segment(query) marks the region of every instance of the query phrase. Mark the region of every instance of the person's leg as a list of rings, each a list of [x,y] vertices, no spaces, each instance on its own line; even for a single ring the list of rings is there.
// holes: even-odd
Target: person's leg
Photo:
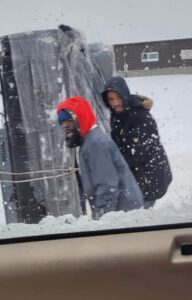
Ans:
[[[144,209],[147,209],[154,206],[155,202],[155,200],[151,201],[144,201]]]

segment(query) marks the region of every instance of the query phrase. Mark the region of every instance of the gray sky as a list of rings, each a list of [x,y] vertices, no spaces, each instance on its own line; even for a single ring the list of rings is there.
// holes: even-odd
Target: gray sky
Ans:
[[[0,36],[26,31],[45,29],[51,29],[56,28],[61,23],[69,25],[83,32],[88,42],[121,43],[127,42],[127,43],[144,41],[170,39],[175,38],[187,38],[192,37],[192,20],[191,16],[192,8],[192,1],[190,0],[103,0],[29,0],[0,0]]]

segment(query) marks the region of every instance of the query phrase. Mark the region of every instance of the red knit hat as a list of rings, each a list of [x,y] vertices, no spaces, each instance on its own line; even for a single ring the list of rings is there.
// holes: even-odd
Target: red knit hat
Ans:
[[[96,124],[96,116],[90,103],[88,100],[80,96],[76,96],[69,98],[60,103],[57,107],[57,114],[62,110],[69,110],[75,113],[76,116],[79,122],[80,128],[80,133],[82,137],[85,137],[88,133],[92,127],[92,126]]]

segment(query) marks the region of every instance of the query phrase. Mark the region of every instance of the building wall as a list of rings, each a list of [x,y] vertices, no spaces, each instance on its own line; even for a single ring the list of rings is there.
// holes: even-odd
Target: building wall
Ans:
[[[160,41],[154,42],[149,42],[130,44],[120,44],[114,45],[115,58],[116,64],[116,72],[123,72],[143,70],[149,70],[169,68],[184,68],[192,66],[192,39],[181,39],[179,40]]]

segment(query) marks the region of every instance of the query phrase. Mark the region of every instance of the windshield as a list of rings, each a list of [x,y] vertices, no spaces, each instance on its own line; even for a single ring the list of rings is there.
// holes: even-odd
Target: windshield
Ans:
[[[71,1],[36,1],[29,2],[18,0],[10,7],[10,3],[3,0],[1,4],[0,19],[0,185],[0,238],[101,230],[184,223],[191,223],[192,199],[191,177],[192,173],[191,95],[192,71],[191,1],[185,0],[181,3],[169,0],[155,3],[151,0],[139,1],[110,1],[105,3],[99,0],[91,2],[87,0]]]

